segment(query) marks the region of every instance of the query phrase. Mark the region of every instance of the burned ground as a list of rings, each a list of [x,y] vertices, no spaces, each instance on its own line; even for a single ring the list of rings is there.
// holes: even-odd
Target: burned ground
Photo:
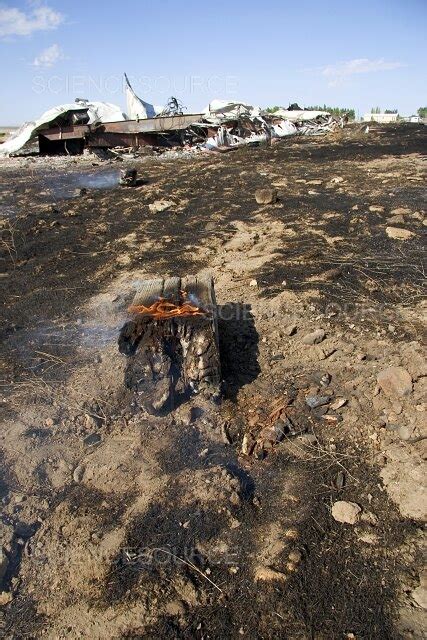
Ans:
[[[4,613],[6,637],[99,638],[420,638],[423,614],[410,595],[419,583],[422,509],[418,491],[425,441],[409,442],[423,434],[425,376],[420,337],[423,285],[422,241],[425,218],[424,158],[426,127],[409,125],[382,127],[373,125],[368,135],[355,126],[325,137],[287,139],[271,147],[244,148],[225,154],[113,161],[108,165],[85,158],[10,158],[0,166],[4,305],[2,324],[4,424],[1,436],[2,545],[9,557]],[[118,353],[117,340],[132,295],[142,278],[200,272],[206,268],[213,272],[220,313],[220,340],[225,398],[220,406],[196,398],[163,418],[134,412],[131,392],[124,387],[125,358]],[[291,414],[299,435],[289,436],[260,459],[241,453],[245,434],[260,432],[277,400],[292,395],[300,397]],[[407,367],[414,384],[409,397],[389,399],[375,386],[378,371],[390,365]],[[355,526],[334,521],[330,509],[337,499],[357,503],[365,516]],[[335,411],[311,411],[303,399],[308,393],[325,393],[346,403]],[[114,179],[121,166],[135,166],[145,183],[132,188],[117,188]],[[253,198],[256,188],[272,186],[280,192],[277,204],[259,206]],[[403,228],[415,234],[407,241],[394,240],[384,231],[388,225]],[[320,327],[326,332],[321,344],[305,345],[303,336]],[[155,213],[149,204],[167,202]],[[318,381],[328,373],[326,388]]]

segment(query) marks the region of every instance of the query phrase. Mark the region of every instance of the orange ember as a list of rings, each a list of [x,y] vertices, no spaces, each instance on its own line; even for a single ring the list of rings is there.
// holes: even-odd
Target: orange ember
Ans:
[[[205,311],[188,300],[185,292],[181,292],[182,301],[178,305],[161,297],[149,306],[141,305],[132,305],[127,309],[131,313],[149,316],[155,319],[167,319],[179,316],[187,316],[206,315],[206,311]]]

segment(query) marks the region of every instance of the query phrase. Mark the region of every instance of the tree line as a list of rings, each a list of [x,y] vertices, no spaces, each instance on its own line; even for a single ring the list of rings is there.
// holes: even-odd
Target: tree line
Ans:
[[[322,111],[326,111],[330,113],[335,116],[344,116],[346,113],[350,120],[355,120],[355,110],[351,108],[330,107],[324,104],[323,106],[318,105],[305,107],[305,110]],[[285,108],[278,106],[272,106],[265,109],[268,113],[273,113],[280,109]]]

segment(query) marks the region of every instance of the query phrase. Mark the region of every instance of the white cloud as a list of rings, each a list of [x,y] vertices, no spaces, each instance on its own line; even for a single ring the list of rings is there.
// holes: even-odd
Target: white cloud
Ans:
[[[329,79],[329,86],[335,86],[341,84],[346,77],[357,74],[361,74],[386,71],[406,66],[400,62],[389,62],[381,58],[376,60],[372,60],[365,58],[361,58],[330,65],[329,65],[321,69],[321,74]]]
[[[60,60],[65,59],[62,51],[58,44],[54,44],[42,51],[34,60],[33,65],[37,67],[44,67],[46,68],[51,67]]]
[[[64,20],[64,16],[60,13],[47,6],[36,6],[30,12],[25,12],[16,7],[12,7],[0,4],[0,37],[17,36],[25,36],[37,31],[42,31],[56,29]]]

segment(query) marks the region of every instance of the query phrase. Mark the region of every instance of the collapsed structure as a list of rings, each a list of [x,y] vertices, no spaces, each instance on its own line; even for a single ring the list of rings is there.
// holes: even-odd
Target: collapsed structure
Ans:
[[[287,109],[279,109],[271,113],[238,101],[213,100],[201,113],[185,114],[183,106],[172,96],[165,106],[155,106],[137,97],[125,73],[125,84],[127,115],[115,104],[76,99],[75,103],[60,105],[49,110],[33,122],[26,123],[0,146],[0,157],[19,152],[29,142],[38,140],[40,153],[49,155],[63,153],[71,155],[83,153],[84,149],[105,149],[121,147],[138,148],[146,145],[162,148],[182,147],[187,149],[227,151],[245,144],[269,142],[275,139],[297,134],[314,135],[329,132],[345,125],[346,117],[334,118],[329,112],[305,110],[294,104]]]

